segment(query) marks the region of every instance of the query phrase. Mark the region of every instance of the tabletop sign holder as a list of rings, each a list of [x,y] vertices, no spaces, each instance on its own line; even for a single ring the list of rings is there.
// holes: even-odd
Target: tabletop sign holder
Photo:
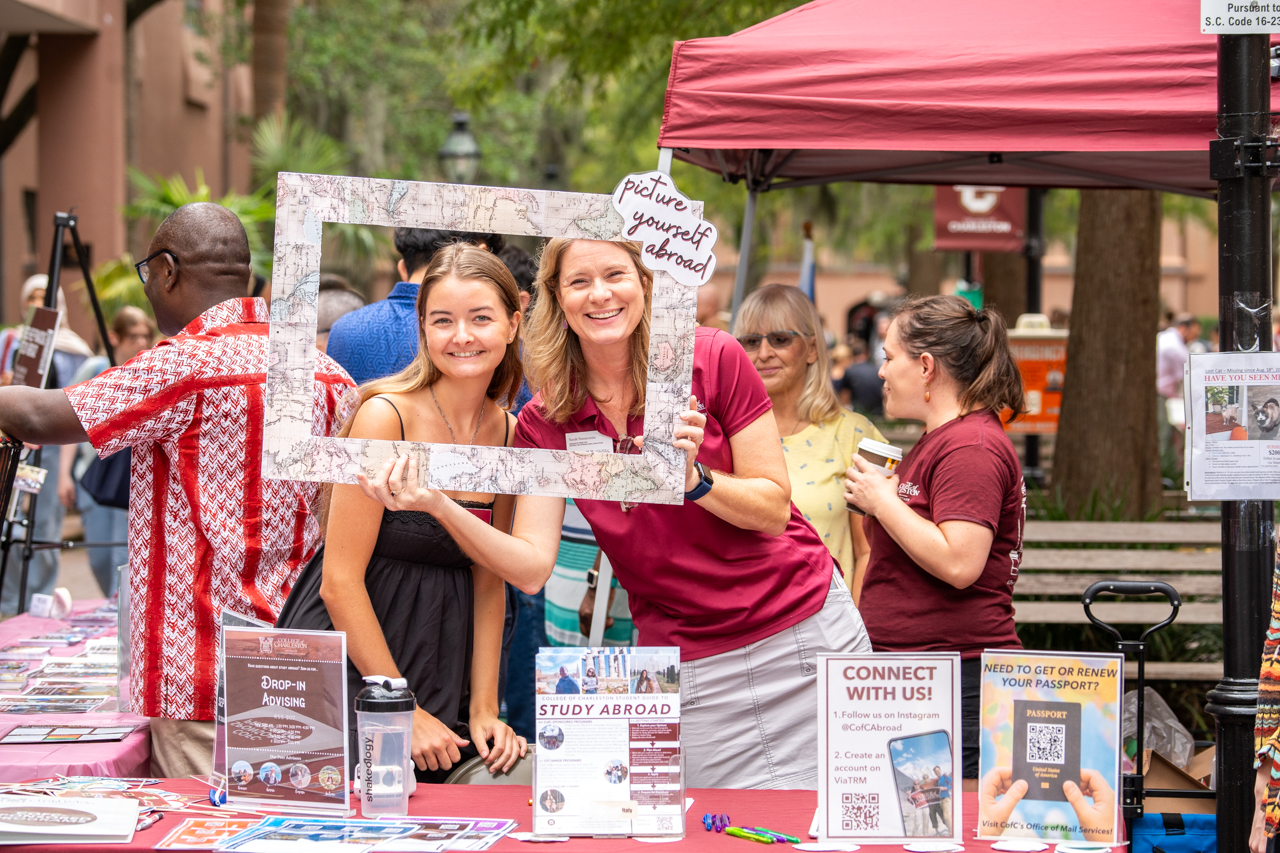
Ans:
[[[222,628],[231,627],[247,627],[272,628],[271,623],[223,608],[220,617],[218,663],[216,675],[215,714],[215,736],[213,748],[212,763],[213,770],[209,777],[211,787],[224,799],[227,793],[226,756],[226,720],[225,665],[221,651],[225,639]]]
[[[355,814],[350,802],[348,712],[345,632],[309,631],[223,625],[220,663],[223,673],[222,718],[224,725],[222,747],[228,806],[266,807],[275,812],[349,817]]]
[[[685,789],[680,724],[680,649],[675,647],[558,647],[540,649],[535,670],[537,748],[534,754],[533,823],[535,836],[646,837],[681,838],[685,833]]]
[[[858,655],[819,655],[818,684],[818,790],[817,835],[823,843],[911,844],[928,838],[962,844],[961,725],[960,656],[955,653],[883,653]]]

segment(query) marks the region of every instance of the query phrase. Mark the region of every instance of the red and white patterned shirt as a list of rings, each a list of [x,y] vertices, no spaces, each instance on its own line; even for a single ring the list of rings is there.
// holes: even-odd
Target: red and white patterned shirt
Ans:
[[[214,718],[218,622],[223,607],[274,622],[298,575],[320,545],[321,531],[313,510],[320,490],[317,483],[262,479],[261,473],[266,369],[268,362],[268,309],[263,299],[229,299],[207,310],[174,337],[87,382],[66,389],[67,397],[100,457],[132,447],[129,518],[131,711],[144,716],[202,720]],[[314,385],[313,435],[334,435],[350,412],[352,381],[339,365],[318,353]]]

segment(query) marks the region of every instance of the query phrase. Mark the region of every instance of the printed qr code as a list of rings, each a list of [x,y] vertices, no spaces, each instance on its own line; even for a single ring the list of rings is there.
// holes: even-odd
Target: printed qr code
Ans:
[[[659,816],[657,819],[658,830],[666,832],[672,831],[674,828],[674,822],[672,818],[668,816]]]
[[[1027,761],[1037,763],[1065,764],[1065,751],[1066,727],[1062,725],[1028,723],[1026,740],[1027,746]]]
[[[879,829],[879,795],[875,793],[842,793],[841,798],[842,819],[841,830],[850,831],[873,831]]]

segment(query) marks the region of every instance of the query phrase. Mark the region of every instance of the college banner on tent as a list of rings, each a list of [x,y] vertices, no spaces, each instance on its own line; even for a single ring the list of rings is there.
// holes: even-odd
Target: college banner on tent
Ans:
[[[1019,252],[1023,250],[1026,208],[1026,189],[1018,187],[956,185],[935,187],[935,251],[966,251]]]

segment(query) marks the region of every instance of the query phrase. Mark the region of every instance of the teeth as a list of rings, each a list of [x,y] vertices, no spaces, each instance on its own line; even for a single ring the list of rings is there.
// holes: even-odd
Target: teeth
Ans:
[[[606,319],[615,316],[620,313],[622,309],[618,309],[611,311],[602,313],[592,314],[588,313],[587,317],[594,319]]]
[[[479,355],[483,351],[471,351],[469,352],[451,353],[450,355],[457,357],[471,357]]]

